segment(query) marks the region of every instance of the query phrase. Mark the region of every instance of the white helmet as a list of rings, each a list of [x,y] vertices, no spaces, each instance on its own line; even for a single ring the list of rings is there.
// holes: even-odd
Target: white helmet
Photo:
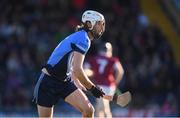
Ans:
[[[86,21],[90,21],[92,26],[90,30],[92,30],[92,29],[97,21],[103,21],[104,20],[104,16],[100,13],[96,11],[90,10],[88,10],[84,12],[82,16],[82,22],[85,23]]]

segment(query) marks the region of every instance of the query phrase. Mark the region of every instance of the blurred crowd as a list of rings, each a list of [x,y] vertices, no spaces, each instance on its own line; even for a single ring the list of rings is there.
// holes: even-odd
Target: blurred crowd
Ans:
[[[178,80],[180,76],[179,70],[174,60],[172,50],[166,38],[159,28],[157,24],[150,24],[147,16],[142,12],[139,0],[111,0],[111,2],[107,0],[71,0],[69,1],[63,0],[1,0],[0,5],[0,111],[13,111],[14,109],[18,110],[33,109],[34,105],[31,103],[34,86],[38,78],[42,66],[46,61],[52,51],[58,43],[66,36],[74,31],[75,26],[80,23],[81,15],[86,9],[91,9],[96,10],[104,14],[106,21],[106,30],[101,40],[104,41],[108,41],[112,43],[114,51],[114,55],[120,59],[125,71],[124,77],[119,87],[123,91],[130,90],[133,94],[133,100],[129,107],[139,109],[146,107],[147,108],[154,104],[158,106],[162,114],[170,115],[172,116],[178,114],[179,107],[180,91]],[[96,48],[99,41],[93,43],[88,55],[92,55],[96,54]]]

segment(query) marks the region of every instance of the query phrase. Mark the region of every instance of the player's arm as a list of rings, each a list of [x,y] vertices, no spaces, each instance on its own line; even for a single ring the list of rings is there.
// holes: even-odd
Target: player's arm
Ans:
[[[95,97],[100,98],[98,97],[103,97],[103,96],[105,93],[98,87],[93,84],[89,79],[85,73],[83,69],[83,64],[85,56],[82,54],[76,51],[74,53],[73,61],[72,66],[73,64],[73,73],[78,79],[82,85],[86,87]]]
[[[120,62],[118,61],[116,61],[113,67],[114,68],[116,81],[116,85],[118,85],[122,79],[122,78],[124,74],[124,70]]]
[[[74,81],[74,83],[76,86],[78,88],[85,91],[87,90],[81,83],[77,77],[72,73],[71,77]]]
[[[83,69],[83,64],[85,56],[82,54],[76,51],[74,52],[73,63],[73,73],[79,80],[87,89],[89,89],[93,86],[95,86],[89,79],[85,73]]]

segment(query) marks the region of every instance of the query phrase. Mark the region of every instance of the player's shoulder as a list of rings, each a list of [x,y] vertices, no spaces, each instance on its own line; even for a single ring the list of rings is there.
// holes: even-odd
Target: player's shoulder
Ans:
[[[119,59],[118,57],[117,57],[112,57],[109,59],[115,62],[120,60]]]
[[[74,38],[81,39],[81,40],[84,39],[88,39],[87,32],[85,30],[81,30],[76,32],[75,32],[72,34],[70,35]]]

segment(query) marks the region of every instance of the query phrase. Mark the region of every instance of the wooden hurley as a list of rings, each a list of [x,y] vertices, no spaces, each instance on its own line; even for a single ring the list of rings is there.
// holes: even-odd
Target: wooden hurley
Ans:
[[[131,98],[131,93],[128,91],[120,95],[116,96],[104,95],[103,98],[107,100],[112,101],[121,106],[121,107],[125,107],[131,100],[132,96]]]

